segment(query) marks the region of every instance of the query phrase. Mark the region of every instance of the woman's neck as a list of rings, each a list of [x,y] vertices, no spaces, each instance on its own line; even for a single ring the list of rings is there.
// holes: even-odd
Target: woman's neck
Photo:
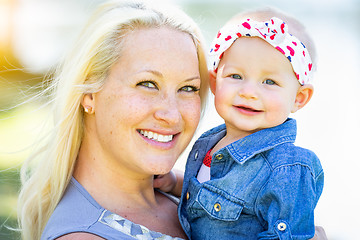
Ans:
[[[76,180],[84,187],[100,206],[129,220],[135,223],[145,226],[153,231],[160,232],[167,235],[180,237],[185,239],[186,237],[180,225],[177,215],[177,205],[164,195],[154,190],[153,185],[153,176],[135,176],[119,170],[106,168],[102,162],[91,157],[85,149],[81,147],[73,175]]]
[[[126,172],[126,168],[105,166],[104,162],[108,162],[94,154],[90,154],[91,151],[87,148],[86,144],[83,144],[80,149],[77,161],[73,175],[76,179],[102,207],[127,219],[133,222],[144,226],[154,231],[183,238],[187,238],[182,230],[177,215],[177,205],[164,195],[154,190],[153,185],[153,176],[149,175],[143,175]]]
[[[153,186],[153,175],[136,174],[128,171],[120,166],[109,165],[107,160],[93,153],[97,151],[89,151],[86,144],[83,144],[80,149],[73,176],[90,194],[102,207],[116,213],[120,212],[125,209],[131,209],[135,211],[139,208],[143,210],[147,208],[152,209],[157,203],[155,193]]]

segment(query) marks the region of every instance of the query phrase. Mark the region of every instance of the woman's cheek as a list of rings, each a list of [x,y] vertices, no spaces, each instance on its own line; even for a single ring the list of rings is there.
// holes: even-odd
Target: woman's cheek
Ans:
[[[194,133],[199,123],[201,112],[201,105],[200,96],[198,96],[193,99],[189,101],[188,100],[186,104],[183,104],[183,111],[186,112],[186,116],[189,126],[190,124],[193,129],[193,131]]]

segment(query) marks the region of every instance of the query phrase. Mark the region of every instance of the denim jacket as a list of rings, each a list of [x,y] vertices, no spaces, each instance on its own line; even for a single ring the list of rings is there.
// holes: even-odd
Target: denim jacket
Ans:
[[[314,210],[323,188],[324,180],[324,174],[319,160],[313,152],[294,145],[296,134],[296,120],[289,119],[281,125],[259,131],[222,148],[213,154],[209,180],[200,184],[196,177],[205,155],[226,133],[225,125],[218,126],[203,134],[195,143],[187,161],[181,200],[178,210],[180,221],[188,237],[193,240],[214,239],[308,239],[314,236]]]

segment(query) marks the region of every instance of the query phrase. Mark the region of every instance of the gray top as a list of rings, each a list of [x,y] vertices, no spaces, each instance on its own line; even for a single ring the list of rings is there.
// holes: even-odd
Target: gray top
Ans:
[[[50,218],[41,237],[41,240],[48,240],[57,238],[70,233],[83,232],[94,234],[107,239],[118,239],[127,240],[142,239],[146,240],[153,239],[169,240],[180,239],[152,231],[141,225],[136,224],[120,216],[105,209],[97,203],[78,181],[72,178],[63,197]]]

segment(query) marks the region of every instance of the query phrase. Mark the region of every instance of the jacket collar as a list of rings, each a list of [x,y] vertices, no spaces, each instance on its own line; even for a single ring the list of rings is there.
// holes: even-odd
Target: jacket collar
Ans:
[[[297,128],[295,119],[288,118],[284,123],[274,127],[266,129],[261,130],[241,139],[238,140],[230,144],[225,147],[234,160],[241,164],[250,158],[259,153],[273,148],[278,145],[285,143],[294,143],[296,138],[296,134]],[[223,131],[219,131],[216,135],[224,135]],[[223,125],[219,130],[224,130],[225,125]],[[217,137],[214,137],[219,140],[221,140]]]

